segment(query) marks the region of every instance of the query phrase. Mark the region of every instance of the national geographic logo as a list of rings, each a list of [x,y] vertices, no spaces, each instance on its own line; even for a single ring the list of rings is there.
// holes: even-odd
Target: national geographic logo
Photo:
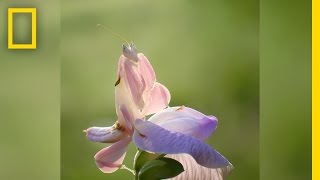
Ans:
[[[8,49],[36,49],[36,40],[37,34],[36,29],[37,25],[36,18],[36,8],[8,8]],[[14,43],[13,38],[14,40],[13,34],[14,28],[13,24],[14,18],[13,19],[15,13],[24,14],[31,13],[31,43],[25,44],[27,43]]]

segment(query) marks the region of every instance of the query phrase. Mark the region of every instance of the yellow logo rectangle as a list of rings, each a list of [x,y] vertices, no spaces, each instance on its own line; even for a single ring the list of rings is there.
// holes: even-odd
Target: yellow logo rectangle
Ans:
[[[8,8],[8,49],[36,49],[36,26],[37,28],[36,21],[36,8]],[[32,40],[31,44],[13,44],[13,13],[31,13],[32,25]]]

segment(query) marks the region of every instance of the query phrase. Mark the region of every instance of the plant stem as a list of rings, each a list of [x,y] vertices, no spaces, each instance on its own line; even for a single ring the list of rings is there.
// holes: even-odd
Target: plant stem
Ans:
[[[134,158],[133,166],[136,170],[136,165],[137,159],[141,153],[141,151],[138,147],[137,150],[137,151]]]
[[[135,174],[134,170],[131,169],[124,165],[122,165],[121,168],[122,169],[126,170],[130,172],[135,176]]]

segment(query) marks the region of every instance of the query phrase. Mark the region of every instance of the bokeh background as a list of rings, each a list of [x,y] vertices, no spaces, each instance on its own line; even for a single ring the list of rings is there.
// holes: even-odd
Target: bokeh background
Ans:
[[[48,180],[67,179],[132,179],[131,175],[124,170],[108,175],[103,174],[94,166],[93,155],[107,145],[92,143],[85,140],[82,130],[93,125],[111,125],[115,119],[113,85],[116,78],[116,66],[123,42],[103,29],[95,27],[98,23],[106,25],[114,31],[135,42],[140,51],[146,54],[155,68],[158,80],[169,88],[172,94],[172,105],[188,105],[205,113],[216,115],[219,119],[219,126],[216,132],[208,142],[226,156],[236,166],[229,179],[252,180],[259,179],[259,168],[261,180],[292,180],[311,179],[311,1],[297,0],[262,0],[258,2],[248,1],[229,1],[215,0],[211,2],[186,0],[153,2],[141,1],[114,1],[98,0],[94,1],[24,0],[0,0],[0,179]],[[7,50],[7,7],[37,7],[38,23],[37,50]],[[29,34],[28,30],[15,29],[18,40],[29,41],[24,35]],[[132,145],[126,164],[131,167],[134,148]],[[21,17],[15,22],[21,27],[27,25]]]
[[[215,134],[208,140],[209,144],[217,149],[231,161],[235,167],[229,179],[238,180],[259,179],[259,4],[257,0],[240,1],[168,1],[146,1],[142,0],[134,1],[109,1],[101,0],[88,2],[84,0],[61,1],[61,176],[62,180],[101,179],[133,179],[132,175],[123,169],[111,174],[103,174],[96,166],[93,158],[94,154],[108,144],[93,143],[86,140],[82,130],[92,126],[111,126],[117,120],[114,103],[114,84],[117,78],[117,64],[124,41],[97,25],[102,24],[136,44],[138,50],[147,56],[155,69],[158,81],[167,86],[171,93],[172,98],[170,106],[184,105],[218,117],[219,125]],[[132,143],[124,162],[128,167],[132,167],[135,148]]]
[[[14,179],[35,180],[41,179],[50,180],[56,180],[60,178],[60,88],[60,65],[59,44],[60,22],[59,1],[53,0],[48,1],[28,0],[0,0],[0,143],[0,179],[5,180],[16,180]],[[37,7],[37,50],[9,50],[7,44],[7,9],[10,7]],[[18,14],[14,16],[13,25],[15,43],[26,43],[30,42],[31,27],[30,22],[31,21],[30,14]]]
[[[260,89],[260,166],[261,170],[260,179],[298,180],[303,179],[312,179],[311,172],[312,165],[311,146],[311,113],[311,62],[312,56],[311,45],[311,28],[312,26],[311,1],[296,0],[294,1],[287,0],[279,2],[279,1],[272,0],[270,1],[260,1]]]

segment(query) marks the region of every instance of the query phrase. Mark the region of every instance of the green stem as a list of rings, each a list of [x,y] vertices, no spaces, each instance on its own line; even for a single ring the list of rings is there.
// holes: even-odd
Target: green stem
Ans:
[[[141,153],[141,150],[137,148],[137,151],[134,158],[133,167],[136,168],[136,165],[137,159]]]
[[[136,170],[136,165],[137,159],[141,153],[141,151],[138,147],[137,150],[137,151],[135,155],[133,165]],[[137,173],[136,171],[134,180],[138,180],[138,171]]]
[[[134,170],[131,169],[124,165],[122,165],[120,169],[122,169],[126,170],[130,172],[135,176],[136,175]]]

